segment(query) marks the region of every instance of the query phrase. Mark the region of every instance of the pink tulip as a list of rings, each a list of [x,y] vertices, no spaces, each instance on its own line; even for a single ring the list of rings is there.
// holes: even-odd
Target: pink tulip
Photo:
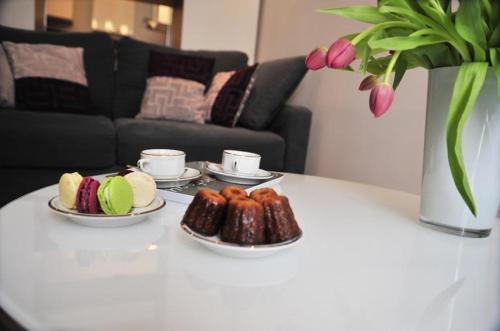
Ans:
[[[376,86],[379,82],[376,76],[372,75],[368,75],[370,76],[365,77],[361,83],[360,84],[358,88],[361,91],[371,90],[372,88]]]
[[[392,103],[394,96],[394,92],[393,87],[386,83],[378,83],[372,90],[370,96],[370,109],[373,114],[377,118],[386,112]]]
[[[327,66],[331,68],[345,68],[355,60],[356,56],[356,49],[350,41],[345,39],[339,39],[332,44],[328,50],[327,55]]]
[[[313,70],[317,70],[322,68],[326,66],[326,57],[327,49],[323,47],[321,48],[317,48],[312,51],[307,57],[305,61],[305,63],[308,69]]]

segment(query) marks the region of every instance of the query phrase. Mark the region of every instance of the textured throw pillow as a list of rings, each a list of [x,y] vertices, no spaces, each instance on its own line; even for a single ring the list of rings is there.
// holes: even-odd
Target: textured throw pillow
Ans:
[[[16,108],[33,111],[60,112],[86,114],[91,113],[90,100],[83,60],[83,49],[45,44],[27,44],[7,42],[2,42],[12,69],[15,82],[15,100]]]
[[[269,126],[285,102],[295,90],[307,71],[304,62],[306,57],[292,57],[263,63],[259,65],[255,77],[255,83],[251,94],[247,101],[240,118],[238,124],[242,126],[256,130],[263,130]]]
[[[153,50],[162,53],[192,55],[215,59],[215,63],[213,68],[213,72],[238,70],[246,66],[248,59],[245,53],[232,51],[195,51],[183,50],[146,43],[127,37],[123,37],[117,43],[117,69],[115,79],[115,93],[113,111],[114,117],[134,117],[139,111],[147,80],[149,71],[150,52]],[[0,35],[2,30],[0,26]]]
[[[223,87],[236,71],[230,71],[228,72],[220,72],[215,75],[205,96],[204,102],[202,104],[200,109],[204,114],[205,120],[210,120],[211,116],[211,111],[216,98]]]
[[[3,47],[0,42],[0,108],[10,108],[14,107],[15,102],[14,87],[14,79]]]
[[[198,56],[178,54],[170,54],[153,51],[150,54],[149,73],[149,77],[161,76],[165,76],[195,81],[207,86],[209,83],[212,76],[213,67],[215,62],[214,58],[209,58]]]
[[[212,107],[211,118],[212,123],[230,127],[234,127],[239,117],[252,88],[254,80],[253,76],[257,67],[257,63],[255,65],[247,67],[234,73],[226,83],[218,94]]]
[[[204,114],[200,107],[204,100],[204,95],[205,85],[195,81],[171,77],[152,77],[147,80],[147,86],[143,98],[140,112],[135,118],[162,119],[175,120],[202,123],[204,122]]]

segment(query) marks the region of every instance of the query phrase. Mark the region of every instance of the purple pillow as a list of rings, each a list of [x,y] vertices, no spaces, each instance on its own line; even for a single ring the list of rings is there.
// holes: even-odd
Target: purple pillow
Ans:
[[[212,75],[215,59],[206,57],[178,54],[171,54],[154,51],[150,51],[149,77],[164,76],[195,81],[207,86],[209,85]]]
[[[250,93],[254,80],[254,74],[258,64],[256,64],[240,70],[233,74],[220,91],[216,98],[212,108],[211,119],[212,123],[230,127],[234,127],[244,107],[244,105]]]

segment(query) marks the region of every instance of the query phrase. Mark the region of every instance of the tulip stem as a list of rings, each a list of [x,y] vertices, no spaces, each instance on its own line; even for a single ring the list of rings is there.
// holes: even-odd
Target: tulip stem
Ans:
[[[401,53],[401,51],[396,51],[393,55],[387,67],[385,74],[384,82],[385,84],[389,84],[389,81],[390,75],[393,70],[397,60]]]
[[[393,28],[397,27],[404,28],[408,28],[416,30],[418,30],[418,27],[412,23],[399,21],[392,21],[390,22],[386,22],[375,25],[365,30],[360,33],[355,37],[351,41],[353,45],[355,45],[364,39],[368,36],[380,30],[382,30],[388,28]]]

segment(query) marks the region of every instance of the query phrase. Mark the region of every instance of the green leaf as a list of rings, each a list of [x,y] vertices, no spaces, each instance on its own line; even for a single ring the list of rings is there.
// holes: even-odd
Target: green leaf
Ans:
[[[402,80],[403,77],[408,67],[408,64],[406,60],[403,56],[399,56],[396,62],[395,67],[395,72],[393,84],[393,89],[396,90]]]
[[[491,47],[500,47],[500,25],[498,25],[494,30],[490,36],[488,43],[488,46]]]
[[[439,0],[439,3],[440,1],[441,6],[445,12],[450,13],[451,13],[451,0]]]
[[[497,94],[500,98],[500,48],[496,48],[498,49],[490,49],[490,57],[492,65],[493,68],[496,76],[497,82]]]
[[[418,5],[417,4],[417,0],[381,0],[379,1],[378,2],[378,6],[392,6],[407,9],[412,11],[419,12],[420,10]]]
[[[408,69],[414,69],[412,68],[422,67],[428,69],[434,68],[431,62],[425,54],[419,54],[419,53],[415,51],[418,50],[418,49],[409,51],[404,51],[401,56],[406,60],[408,67]]]
[[[387,67],[392,57],[393,56],[387,56],[383,57],[375,58],[372,57],[369,61],[367,65],[367,71],[372,74],[378,76],[383,75],[381,74],[385,73]]]
[[[462,134],[465,123],[476,102],[478,96],[484,83],[488,68],[488,62],[474,62],[470,63],[463,63],[459,70],[455,83],[448,113],[447,128],[447,145],[449,166],[457,189],[465,202],[474,216],[478,216],[474,200],[467,176],[463,157],[462,146]]]
[[[486,47],[487,45],[485,33],[481,25],[482,15],[481,5],[480,1],[462,0],[460,2],[460,6],[456,14],[456,21],[455,23],[456,29],[460,36],[472,45],[475,54],[474,59],[479,62],[486,60]]]
[[[377,7],[371,6],[350,6],[352,7],[336,8],[331,8],[321,9],[317,12],[335,15],[367,23],[376,24],[382,23],[393,19],[391,15],[385,14],[380,13]]]
[[[427,35],[425,36],[418,36],[396,37],[392,37],[375,40],[370,40],[368,43],[371,48],[379,48],[389,50],[408,50],[416,48],[422,46],[429,45],[438,44],[446,42],[446,39],[439,36],[433,35]]]

